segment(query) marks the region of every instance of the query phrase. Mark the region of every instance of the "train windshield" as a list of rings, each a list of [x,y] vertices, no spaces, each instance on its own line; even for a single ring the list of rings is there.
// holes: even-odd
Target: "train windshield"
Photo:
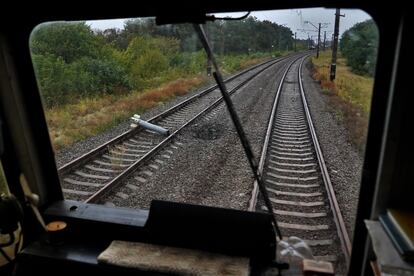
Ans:
[[[335,225],[333,212],[339,212],[346,228],[342,230],[351,236],[356,212],[373,85],[378,44],[378,31],[375,23],[368,14],[359,10],[313,8],[305,9],[216,14],[207,16],[210,20],[201,27],[190,24],[157,25],[155,18],[136,18],[73,22],[64,21],[43,23],[33,30],[30,40],[31,54],[57,164],[61,187],[66,199],[102,204],[109,206],[148,209],[152,199],[157,199],[263,212],[273,210],[282,232],[289,236],[300,236],[310,241],[322,258],[338,261],[340,257],[334,251],[341,238],[333,237]],[[338,201],[339,211],[329,205],[330,200]],[[229,112],[229,102],[234,108]]]

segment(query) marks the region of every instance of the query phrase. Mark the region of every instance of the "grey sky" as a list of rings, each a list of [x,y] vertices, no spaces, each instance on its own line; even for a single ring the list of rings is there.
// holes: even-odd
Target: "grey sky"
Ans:
[[[317,26],[318,22],[325,23],[329,23],[325,29],[322,29],[321,35],[323,38],[323,31],[327,31],[327,38],[330,38],[332,34],[334,26],[334,17],[335,9],[315,8],[310,9],[295,9],[271,11],[266,11],[252,12],[251,15],[256,17],[261,20],[268,20],[280,24],[284,24],[294,32],[297,32],[297,38],[308,38],[308,34],[298,30],[299,29],[312,30],[307,32],[316,39],[317,33],[311,31],[316,30],[312,25],[304,23],[305,21],[309,21]],[[345,17],[341,17],[340,30],[340,35],[355,24],[371,18],[368,14],[361,10],[341,9],[341,14],[345,14]],[[126,19],[116,19],[112,20],[86,21],[94,29],[100,29],[102,30],[110,28],[118,28],[122,29]],[[231,16],[235,17],[240,16],[244,13],[233,13],[231,14],[227,13],[225,14],[219,14],[219,16]]]

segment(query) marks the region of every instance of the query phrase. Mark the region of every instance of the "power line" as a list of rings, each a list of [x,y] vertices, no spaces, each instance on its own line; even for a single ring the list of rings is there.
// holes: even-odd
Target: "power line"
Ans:
[[[311,22],[309,21],[304,21],[305,24],[307,24],[307,23],[311,25],[317,29],[318,31],[318,36],[317,51],[316,58],[319,58],[319,54],[320,46],[321,42],[320,35],[321,28],[325,28],[330,24],[328,23],[318,23],[318,27]]]

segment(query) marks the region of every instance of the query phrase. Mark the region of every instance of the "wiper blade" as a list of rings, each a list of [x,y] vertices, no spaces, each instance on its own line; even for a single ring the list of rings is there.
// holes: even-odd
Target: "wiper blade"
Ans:
[[[254,157],[254,155],[249,142],[246,136],[232,101],[228,93],[224,82],[213,53],[208,39],[202,25],[194,24],[193,25],[196,31],[207,54],[207,58],[211,61],[214,69],[213,75],[221,92],[223,98],[229,112],[232,120],[235,126],[239,137],[255,179],[257,181],[260,193],[262,194],[265,205],[272,217],[273,226],[276,233],[279,239],[282,240],[282,235],[278,226],[276,218],[266,189],[263,183],[262,178],[258,170],[258,165]]]

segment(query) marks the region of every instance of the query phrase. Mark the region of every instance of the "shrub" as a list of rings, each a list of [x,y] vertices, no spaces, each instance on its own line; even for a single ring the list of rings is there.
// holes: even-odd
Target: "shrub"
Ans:
[[[56,57],[50,54],[40,55],[35,55],[31,58],[33,58],[34,67],[36,75],[37,75],[38,85],[42,93],[44,101],[47,106],[51,106],[66,102],[69,93],[73,84],[71,80],[67,76],[70,70],[65,63],[61,57]]]
[[[104,59],[98,59],[84,58],[75,62],[72,66],[75,66],[80,71],[87,72],[90,77],[91,75],[91,82],[90,86],[91,92],[99,92],[110,93],[114,92],[115,88],[128,88],[129,86],[128,79],[125,70],[116,60]]]
[[[81,57],[86,57],[97,58],[101,55],[101,51],[103,43],[97,36],[95,36],[90,27],[83,22],[72,23],[62,22],[55,22],[53,23],[47,23],[39,25],[33,32],[30,38],[30,46],[33,54],[50,54],[63,59],[66,63],[70,63]]]
[[[206,68],[207,59],[204,51],[198,51],[196,52],[183,52],[176,55],[171,59],[170,64],[173,68],[174,67],[178,68],[187,73],[194,74],[194,73],[198,73]]]
[[[340,43],[340,48],[343,56],[347,58],[347,65],[349,65],[355,73],[362,74],[366,74],[373,76],[375,69],[378,44],[378,36],[379,36],[377,28],[373,20],[368,20],[357,24],[352,27],[343,34]]]
[[[113,93],[116,88],[128,88],[128,81],[125,72],[121,66],[114,61],[108,60],[102,60],[87,58],[83,58],[69,64],[65,63],[61,57],[56,57],[50,54],[43,55],[33,55],[33,61],[39,87],[45,104],[49,107],[68,103],[83,97],[101,93]]]
[[[148,50],[144,53],[136,58],[135,62],[132,64],[131,69],[130,78],[132,85],[135,89],[141,89],[150,87],[149,86],[147,81],[161,76],[159,75],[168,68],[168,60],[157,48],[152,50]]]

